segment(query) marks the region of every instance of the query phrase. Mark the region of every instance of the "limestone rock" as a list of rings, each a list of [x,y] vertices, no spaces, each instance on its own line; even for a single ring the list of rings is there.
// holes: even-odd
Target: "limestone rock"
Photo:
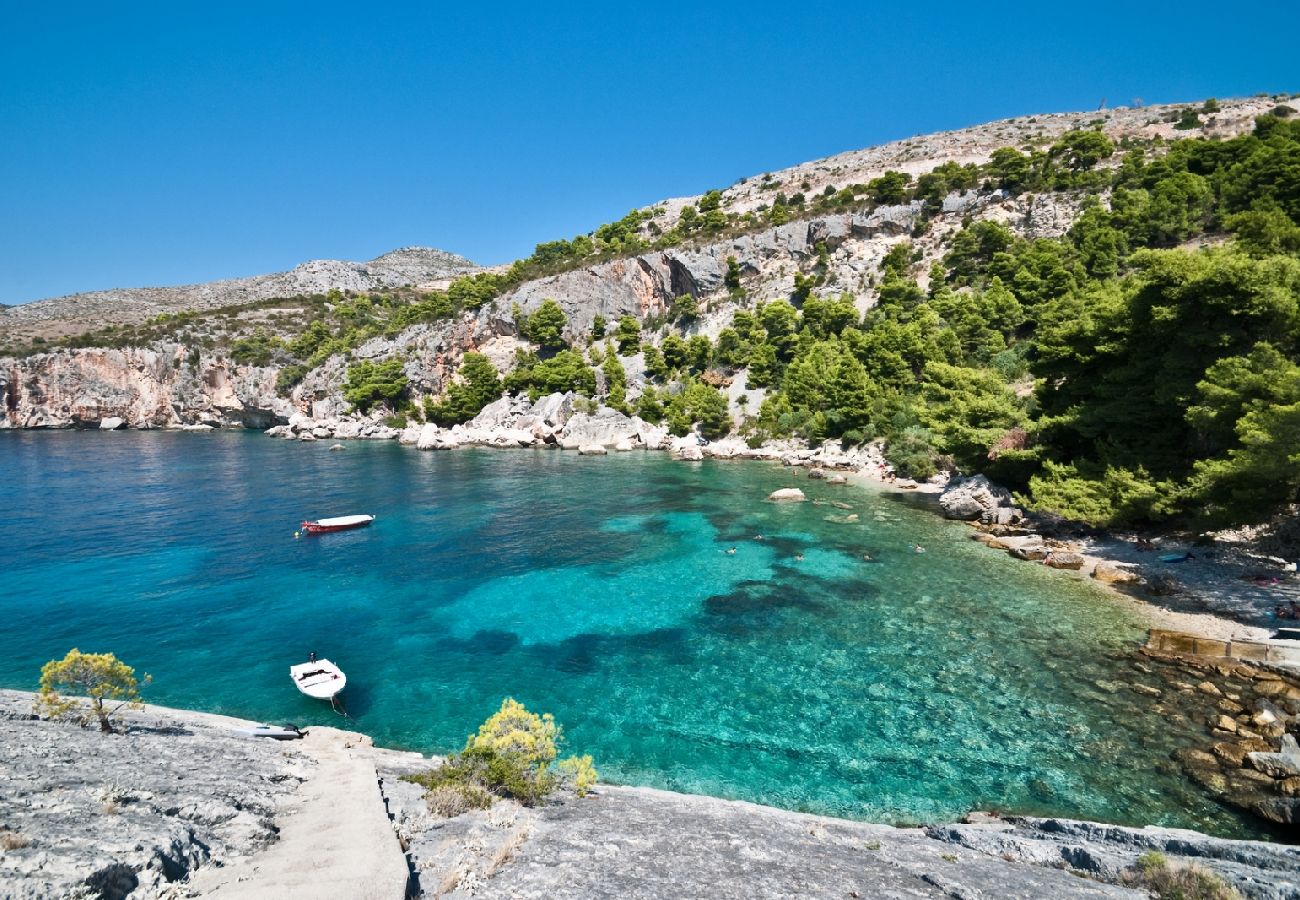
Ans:
[[[432,423],[426,423],[420,429],[415,445],[418,450],[430,450],[434,449],[438,446],[440,430],[436,424]]]
[[[1282,737],[1280,750],[1274,753],[1254,752],[1248,754],[1248,760],[1255,769],[1275,778],[1287,778],[1300,776],[1300,748],[1292,735],[1287,734]]]
[[[606,447],[598,444],[585,444],[578,448],[579,455],[604,455],[608,452]]]
[[[1134,584],[1140,582],[1141,578],[1138,574],[1127,569],[1118,564],[1106,562],[1099,562],[1093,570],[1092,577],[1105,584]]]
[[[950,481],[938,500],[945,517],[962,520],[980,520],[988,524],[994,523],[996,517],[995,512],[1000,508],[1011,504],[1011,495],[1006,489],[992,483],[982,474],[974,477]]]
[[[98,426],[100,430],[118,430],[126,427],[125,420],[117,416],[109,416],[101,420]]]
[[[635,448],[631,440],[623,439],[616,443],[613,449],[618,452],[628,452],[633,450]]]
[[[558,434],[558,443],[564,449],[577,449],[584,445],[598,445],[604,447],[612,447],[622,440],[635,441],[642,427],[639,421],[614,410],[603,407],[595,413],[589,414],[578,413],[572,416]]]
[[[784,488],[774,491],[769,494],[767,499],[771,501],[788,501],[801,502],[806,500],[806,496],[800,488]]]
[[[1045,559],[1045,563],[1050,567],[1059,569],[1078,570],[1084,566],[1084,558],[1080,553],[1069,551],[1053,551]]]

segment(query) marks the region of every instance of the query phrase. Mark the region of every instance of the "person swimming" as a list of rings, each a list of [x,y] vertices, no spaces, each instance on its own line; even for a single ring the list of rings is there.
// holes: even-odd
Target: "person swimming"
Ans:
[[[917,543],[914,547],[914,552],[920,554],[926,552],[924,547]]]
[[[794,557],[795,561],[803,561],[805,556],[801,553],[797,553]]]
[[[729,555],[734,555],[737,551],[737,547],[730,547],[725,552]]]

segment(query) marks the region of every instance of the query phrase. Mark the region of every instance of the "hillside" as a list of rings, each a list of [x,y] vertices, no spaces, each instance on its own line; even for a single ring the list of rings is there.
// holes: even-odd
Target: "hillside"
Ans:
[[[87,292],[11,306],[0,304],[0,344],[29,341],[34,337],[53,339],[77,335],[107,325],[134,325],[160,314],[207,310],[277,298],[334,291],[365,292],[403,287],[428,288],[443,287],[448,279],[481,269],[465,258],[441,250],[407,246],[363,263],[334,260],[310,260],[286,272],[174,287],[129,288]]]
[[[97,329],[51,346],[7,338],[18,354],[0,367],[9,427],[83,427],[117,416],[131,426],[268,425],[308,416],[327,434],[396,434],[413,419],[446,429],[469,420],[502,394],[578,393],[581,408],[640,419],[675,434],[738,435],[754,447],[773,440],[881,444],[895,468],[923,479],[942,467],[984,472],[1022,492],[1029,504],[1096,524],[1258,521],[1295,500],[1300,479],[1286,459],[1297,426],[1286,411],[1300,403],[1300,356],[1295,345],[1300,304],[1300,121],[1291,97],[1269,96],[1183,105],[1024,117],[852,152],[743,180],[727,189],[653,204],[578,237],[541,243],[530,258],[424,290],[410,273],[379,287],[326,290],[322,280],[283,298],[260,296],[122,325],[105,306]]]

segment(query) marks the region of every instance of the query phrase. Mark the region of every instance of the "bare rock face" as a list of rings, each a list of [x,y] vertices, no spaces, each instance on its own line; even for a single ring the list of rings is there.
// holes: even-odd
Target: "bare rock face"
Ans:
[[[236,426],[262,428],[284,423],[294,410],[289,401],[276,395],[274,368],[238,367],[225,360],[200,355],[193,364],[179,345],[163,345],[152,348],[92,349],[40,354],[10,366],[4,387],[5,402],[0,427],[27,428],[100,427],[107,421],[115,427],[154,428],[190,425]]]
[[[293,791],[310,772],[311,763],[293,749],[275,742],[236,737],[230,724],[178,720],[167,709],[130,713],[126,733],[107,735],[72,724],[40,721],[32,713],[31,694],[0,690],[0,743],[5,747],[5,765],[0,768],[0,796],[5,796],[4,830],[12,846],[0,853],[0,897],[166,897],[199,866],[230,862],[260,850],[276,840],[273,818],[291,800]]]
[[[938,500],[945,517],[962,520],[979,520],[987,524],[995,523],[998,519],[997,510],[1011,505],[1011,495],[1006,489],[992,483],[983,474],[968,478],[951,480]]]
[[[602,408],[593,414],[578,413],[570,418],[558,436],[559,445],[565,449],[579,449],[584,446],[613,447],[623,441],[636,441],[641,428],[640,420],[628,417],[614,410]]]

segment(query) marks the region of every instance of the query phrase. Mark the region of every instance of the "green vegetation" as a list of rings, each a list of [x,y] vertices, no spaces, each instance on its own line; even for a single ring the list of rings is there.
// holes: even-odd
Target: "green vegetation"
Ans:
[[[556,763],[563,732],[549,713],[538,717],[512,698],[505,698],[499,711],[483,723],[476,734],[470,735],[463,749],[449,757],[441,767],[430,772],[406,776],[406,780],[425,786],[431,811],[444,815],[455,815],[468,809],[489,807],[495,797],[508,797],[530,806],[540,802],[564,780],[572,784],[579,797],[586,796],[598,777],[590,756],[573,756]]]
[[[1189,138],[1156,156],[1134,148],[1111,170],[1092,168],[1114,153],[1109,140],[1092,131],[1067,134],[1044,155],[999,150],[981,173],[1027,189],[1109,186],[1114,190],[1109,209],[1094,201],[1063,239],[1025,240],[996,222],[971,222],[952,238],[925,291],[910,277],[912,250],[901,242],[884,259],[878,306],[858,317],[851,298],[806,298],[801,310],[780,299],[737,314],[725,346],[715,347],[714,362],[726,368],[748,367],[748,386],[770,388],[758,414],[746,427],[759,436],[801,435],[811,440],[885,438],[890,461],[910,475],[925,476],[946,460],[1009,483],[1036,507],[1097,524],[1185,521],[1214,524],[1259,520],[1300,497],[1300,284],[1300,127],[1276,117],[1261,117],[1253,133],[1227,142]],[[1185,240],[1226,232],[1236,236],[1227,246],[1196,250],[1177,249]]]
[[[48,661],[42,668],[39,693],[35,702],[36,709],[52,718],[74,718],[84,726],[94,719],[102,732],[111,733],[115,731],[111,716],[124,705],[137,709],[143,706],[134,669],[118,660],[113,654],[85,654],[74,648],[61,660]],[[121,701],[112,710],[107,708],[106,702]],[[81,698],[88,699],[88,705],[83,706]],[[146,675],[143,682],[149,683],[150,677]]]
[[[391,359],[376,363],[365,359],[349,368],[343,391],[344,398],[356,409],[364,413],[374,405],[380,403],[392,405],[401,397],[407,388],[408,380],[403,371],[403,362],[399,359]]]
[[[458,380],[449,387],[441,402],[426,397],[422,406],[426,420],[444,426],[449,426],[469,421],[487,405],[500,397],[502,390],[502,381],[495,367],[487,357],[478,353],[466,352],[458,373]]]

